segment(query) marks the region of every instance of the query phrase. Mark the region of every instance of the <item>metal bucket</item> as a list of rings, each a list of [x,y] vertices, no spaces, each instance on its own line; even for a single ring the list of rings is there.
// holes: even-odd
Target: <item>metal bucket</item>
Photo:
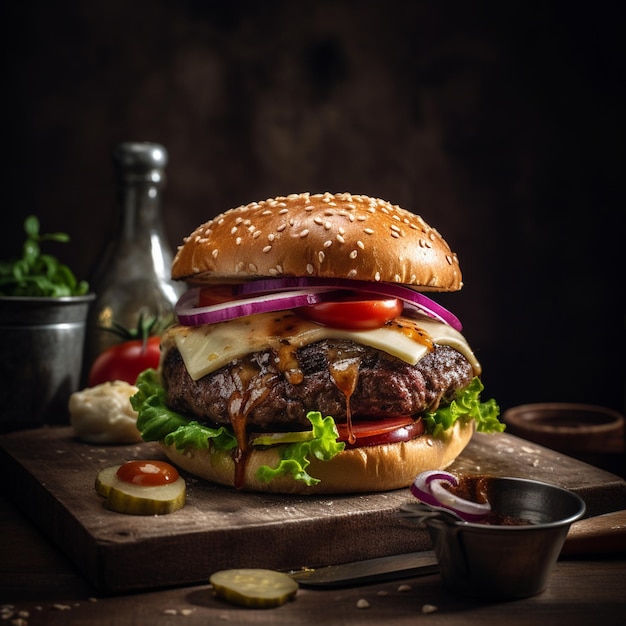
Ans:
[[[0,432],[39,427],[45,424],[57,424],[68,423],[69,415],[67,406],[70,394],[79,388],[88,309],[95,296],[91,295],[55,298],[27,297],[0,297]]]
[[[571,524],[585,513],[585,503],[577,494],[553,485],[531,480],[512,478],[491,478],[488,484],[487,495],[493,511],[530,521],[530,525],[502,526],[450,521],[440,518],[425,519],[438,561],[444,585],[456,593],[475,598],[506,600],[533,596],[545,590]]]

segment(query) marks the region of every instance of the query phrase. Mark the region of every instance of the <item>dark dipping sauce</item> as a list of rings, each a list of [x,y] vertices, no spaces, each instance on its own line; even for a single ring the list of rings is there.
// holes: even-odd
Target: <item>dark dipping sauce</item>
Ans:
[[[488,484],[491,477],[479,475],[481,476],[457,476],[458,485],[455,487],[444,485],[454,494],[463,499],[483,504],[488,502]],[[504,514],[497,511],[491,510],[486,517],[475,523],[498,526],[526,526],[534,524],[530,520],[516,517]]]

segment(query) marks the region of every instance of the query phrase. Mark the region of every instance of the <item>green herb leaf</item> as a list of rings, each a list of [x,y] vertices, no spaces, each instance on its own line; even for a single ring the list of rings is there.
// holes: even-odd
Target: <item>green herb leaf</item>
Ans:
[[[37,216],[31,215],[26,218],[24,224],[24,230],[27,236],[22,248],[22,258],[0,262],[0,295],[5,296],[55,297],[76,296],[88,294],[89,286],[86,281],[78,281],[72,271],[55,257],[51,255],[41,253],[40,243],[44,241],[69,242],[69,237],[66,233],[39,234],[40,224]]]

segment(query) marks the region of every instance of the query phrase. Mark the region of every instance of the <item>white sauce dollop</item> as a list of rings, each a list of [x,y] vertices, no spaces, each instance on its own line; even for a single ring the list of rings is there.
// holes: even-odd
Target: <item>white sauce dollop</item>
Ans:
[[[134,386],[122,381],[115,381],[101,384],[72,393],[69,400],[70,423],[74,428],[78,437],[84,441],[96,444],[124,444],[141,442],[142,438],[136,426],[137,414],[132,408],[129,399],[139,390]]]

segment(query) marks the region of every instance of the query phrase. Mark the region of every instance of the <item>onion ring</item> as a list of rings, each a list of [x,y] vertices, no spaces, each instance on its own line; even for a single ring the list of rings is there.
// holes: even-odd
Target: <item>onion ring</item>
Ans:
[[[434,470],[420,473],[410,487],[412,494],[419,500],[435,509],[451,511],[466,522],[477,522],[485,518],[491,510],[490,504],[473,502],[459,497],[444,487],[444,483],[454,486],[458,486],[458,480],[454,475],[446,472]]]
[[[281,292],[259,296],[249,297],[203,307],[197,307],[199,288],[188,290],[182,295],[175,307],[176,314],[181,325],[191,326],[216,323],[254,314],[286,310],[316,304],[328,300],[328,292],[320,292],[314,293],[309,290],[292,291],[288,293]]]
[[[423,314],[442,322],[461,332],[462,326],[460,320],[449,311],[426,296],[406,286],[392,283],[333,278],[299,277],[284,277],[284,278],[252,280],[235,286],[235,293],[242,295],[256,295],[272,293],[296,289],[300,290],[309,289],[315,292],[322,290],[334,291],[341,289],[396,298],[402,300],[409,311]]]

